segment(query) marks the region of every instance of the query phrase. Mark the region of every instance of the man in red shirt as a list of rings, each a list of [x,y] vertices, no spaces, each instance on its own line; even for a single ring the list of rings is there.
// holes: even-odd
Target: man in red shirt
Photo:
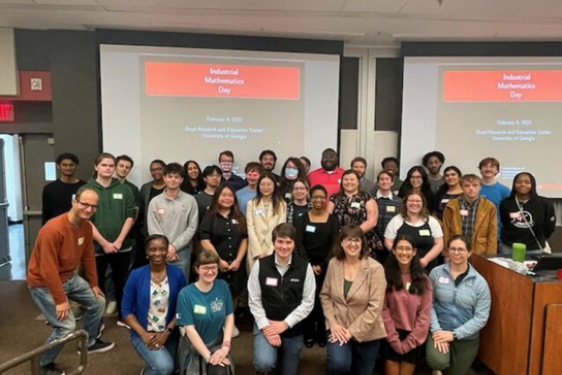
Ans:
[[[70,307],[69,298],[83,306],[84,312],[84,328],[89,334],[88,354],[110,351],[114,347],[114,343],[104,342],[99,339],[101,333],[100,326],[105,307],[105,299],[98,285],[94,251],[92,225],[89,220],[98,208],[98,195],[91,187],[81,187],[72,201],[71,210],[50,220],[40,230],[29,263],[27,282],[33,299],[54,330],[47,340],[47,343],[63,338],[73,332],[76,327],[75,317]],[[65,374],[54,365],[54,361],[63,347],[59,346],[48,351],[40,357],[40,375],[59,375]],[[78,275],[75,270],[81,263],[88,282]]]
[[[339,191],[341,183],[342,176],[345,170],[338,167],[338,155],[335,150],[329,148],[323,151],[321,161],[321,167],[309,173],[308,177],[310,182],[311,187],[318,184],[323,186],[326,188],[328,195],[328,199]]]

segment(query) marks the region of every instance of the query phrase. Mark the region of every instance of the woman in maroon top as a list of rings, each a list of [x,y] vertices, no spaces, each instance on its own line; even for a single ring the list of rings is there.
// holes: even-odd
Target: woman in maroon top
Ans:
[[[381,354],[385,362],[385,375],[414,375],[416,364],[424,357],[424,346],[429,330],[432,301],[432,292],[431,283],[419,261],[415,243],[410,236],[397,236],[394,241],[391,255],[385,265],[385,272],[387,283],[387,287],[382,315],[387,335],[386,339],[381,348]]]

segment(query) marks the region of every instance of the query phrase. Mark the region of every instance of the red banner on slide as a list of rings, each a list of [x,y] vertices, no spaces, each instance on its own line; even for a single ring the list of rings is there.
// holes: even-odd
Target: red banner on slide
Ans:
[[[234,65],[206,64],[155,62],[145,62],[146,94],[150,96],[220,97],[229,98],[272,99],[298,100],[300,96],[300,68],[291,67],[250,66]]]
[[[448,102],[562,102],[562,71],[551,71],[519,70],[517,71],[445,71],[443,79],[443,101]]]

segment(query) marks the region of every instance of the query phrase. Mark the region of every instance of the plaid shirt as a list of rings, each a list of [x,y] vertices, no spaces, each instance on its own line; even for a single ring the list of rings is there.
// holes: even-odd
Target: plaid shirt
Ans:
[[[474,202],[472,204],[465,200],[464,195],[462,195],[458,198],[459,200],[459,207],[461,211],[465,210],[468,211],[468,215],[461,215],[462,229],[462,233],[469,238],[471,238],[474,230],[474,224],[477,211],[480,201],[480,197]]]

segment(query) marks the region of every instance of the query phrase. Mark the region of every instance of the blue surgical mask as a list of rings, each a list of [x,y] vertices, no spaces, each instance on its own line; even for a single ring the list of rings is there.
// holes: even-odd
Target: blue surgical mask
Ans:
[[[296,179],[298,175],[298,169],[296,168],[286,168],[285,171],[285,177],[288,179],[293,180],[291,179]]]

